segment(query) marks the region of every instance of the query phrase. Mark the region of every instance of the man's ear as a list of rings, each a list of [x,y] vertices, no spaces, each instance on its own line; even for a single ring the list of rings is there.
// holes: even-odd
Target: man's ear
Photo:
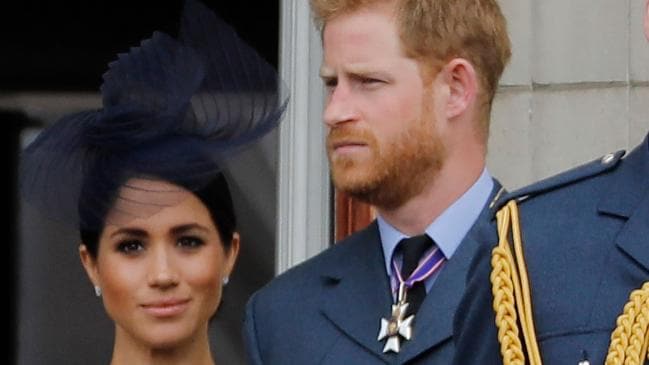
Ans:
[[[478,83],[477,75],[475,69],[471,63],[465,59],[461,58],[454,58],[442,68],[441,72],[448,87],[449,93],[446,108],[446,119],[454,119],[462,114],[474,104],[477,96]]]
[[[96,263],[95,258],[91,255],[86,246],[83,243],[79,245],[79,253],[82,264],[89,278],[94,286],[102,287],[101,286],[99,281],[99,277]]]

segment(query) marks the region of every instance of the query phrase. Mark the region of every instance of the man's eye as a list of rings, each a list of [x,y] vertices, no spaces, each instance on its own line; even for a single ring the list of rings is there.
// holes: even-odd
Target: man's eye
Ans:
[[[203,240],[197,237],[185,236],[187,237],[182,237],[177,241],[177,245],[181,247],[188,248],[194,248],[202,246],[205,242]]]
[[[330,90],[336,87],[337,85],[337,80],[335,79],[324,79],[323,82],[326,88]]]
[[[363,84],[376,84],[381,83],[384,81],[377,79],[371,78],[367,78],[363,77],[358,80]]]
[[[126,254],[134,254],[138,252],[143,250],[144,248],[143,244],[140,241],[136,240],[126,240],[128,241],[123,241],[118,244],[117,249],[118,251],[123,253]]]

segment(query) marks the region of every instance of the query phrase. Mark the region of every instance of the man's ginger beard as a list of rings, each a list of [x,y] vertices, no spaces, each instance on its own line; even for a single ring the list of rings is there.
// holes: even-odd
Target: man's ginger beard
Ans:
[[[327,138],[328,155],[335,187],[359,200],[387,210],[396,209],[423,191],[425,187],[433,181],[443,164],[446,151],[436,130],[432,111],[426,107],[418,119],[404,124],[409,127],[403,130],[396,136],[390,136],[390,143],[379,146],[371,130],[342,124],[331,129]],[[346,140],[361,141],[367,144],[371,156],[359,158],[344,156],[332,156],[334,142]]]

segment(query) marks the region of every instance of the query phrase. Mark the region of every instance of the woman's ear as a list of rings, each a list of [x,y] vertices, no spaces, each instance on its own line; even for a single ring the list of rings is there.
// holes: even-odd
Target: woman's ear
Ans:
[[[468,60],[461,58],[455,58],[446,64],[442,69],[444,80],[448,87],[448,99],[446,103],[446,119],[452,119],[461,115],[474,104],[477,96],[478,84],[477,74],[474,67]]]
[[[82,264],[90,280],[95,287],[101,287],[99,280],[99,277],[97,269],[97,265],[94,257],[90,253],[87,248],[83,243],[79,245],[79,253]]]
[[[234,232],[233,234],[231,243],[229,248],[226,252],[226,265],[224,275],[225,277],[229,277],[231,273],[234,268],[238,255],[240,246],[240,236],[238,232]]]

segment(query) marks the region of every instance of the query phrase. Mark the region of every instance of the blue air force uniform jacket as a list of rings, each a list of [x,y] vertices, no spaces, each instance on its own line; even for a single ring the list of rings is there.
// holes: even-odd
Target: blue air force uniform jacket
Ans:
[[[247,305],[244,332],[249,363],[257,365],[326,364],[344,365],[385,364],[449,364],[453,356],[452,326],[453,316],[463,292],[467,269],[478,243],[478,227],[487,224],[493,214],[487,203],[473,227],[466,236],[451,259],[444,266],[416,315],[412,339],[403,343],[399,354],[381,352],[386,341],[377,341],[381,318],[389,318],[392,301],[389,280],[386,273],[378,228],[376,222],[318,255],[281,275],[252,296]],[[501,184],[495,183],[492,199]]]
[[[550,365],[576,365],[586,359],[591,364],[603,364],[608,350],[611,334],[631,292],[649,280],[649,134],[643,143],[622,159],[623,151],[615,153],[507,195],[501,199],[502,204],[511,199],[518,199],[523,244],[529,277],[536,332],[543,363]],[[481,244],[469,271],[466,293],[457,312],[454,325],[457,353],[453,365],[482,364],[501,364],[493,309],[490,276],[490,253],[497,241],[494,222]]]

